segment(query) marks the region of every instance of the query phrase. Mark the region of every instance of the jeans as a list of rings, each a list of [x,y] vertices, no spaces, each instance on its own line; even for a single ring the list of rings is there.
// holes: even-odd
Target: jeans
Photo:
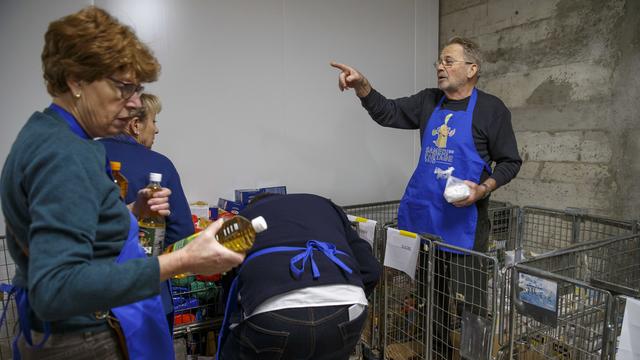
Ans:
[[[41,349],[36,350],[26,345],[24,336],[21,336],[18,345],[23,360],[35,359],[68,360],[117,360],[124,359],[119,348],[117,337],[114,332],[110,330],[95,333],[89,332],[85,332],[57,334],[51,334]],[[32,331],[33,344],[39,344],[43,338],[43,334],[38,332]]]
[[[302,359],[327,360],[347,360],[359,340],[367,315],[367,309],[354,319],[349,320],[349,305],[284,309],[255,315],[243,321],[231,331],[222,349],[221,359],[226,360],[236,359],[241,360],[257,359],[262,360]]]

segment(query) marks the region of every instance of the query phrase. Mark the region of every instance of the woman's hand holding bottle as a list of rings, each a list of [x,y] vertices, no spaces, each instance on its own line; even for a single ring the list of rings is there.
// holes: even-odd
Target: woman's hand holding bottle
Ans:
[[[211,224],[192,241],[184,247],[176,251],[159,256],[161,280],[165,280],[173,276],[185,273],[192,273],[208,275],[225,272],[242,263],[244,259],[245,255],[228,249],[221,245],[216,239],[216,234],[221,228],[223,221],[219,220]]]

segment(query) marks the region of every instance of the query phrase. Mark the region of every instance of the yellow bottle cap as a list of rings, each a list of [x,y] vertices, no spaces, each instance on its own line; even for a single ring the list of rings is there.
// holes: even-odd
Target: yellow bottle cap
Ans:
[[[121,170],[121,163],[116,161],[110,161],[110,166],[112,171],[117,171]]]

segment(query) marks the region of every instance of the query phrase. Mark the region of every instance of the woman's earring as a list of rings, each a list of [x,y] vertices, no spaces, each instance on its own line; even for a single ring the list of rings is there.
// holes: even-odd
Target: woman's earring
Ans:
[[[73,95],[75,96],[74,97],[77,99],[79,99],[81,97],[81,93],[77,93]]]

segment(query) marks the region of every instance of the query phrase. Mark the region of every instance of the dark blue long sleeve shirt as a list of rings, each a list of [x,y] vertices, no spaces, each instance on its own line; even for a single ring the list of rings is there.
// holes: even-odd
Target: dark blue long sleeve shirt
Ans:
[[[127,135],[122,135],[110,138],[105,138],[98,140],[104,145],[109,161],[117,161],[121,163],[121,172],[128,180],[128,191],[125,200],[127,204],[136,201],[137,191],[149,185],[149,172],[162,173],[161,186],[169,188],[172,192],[169,199],[171,213],[166,220],[165,246],[171,244],[194,233],[194,228],[191,216],[191,212],[181,184],[179,175],[174,165],[166,156],[151,150],[140,144],[133,138]]]

